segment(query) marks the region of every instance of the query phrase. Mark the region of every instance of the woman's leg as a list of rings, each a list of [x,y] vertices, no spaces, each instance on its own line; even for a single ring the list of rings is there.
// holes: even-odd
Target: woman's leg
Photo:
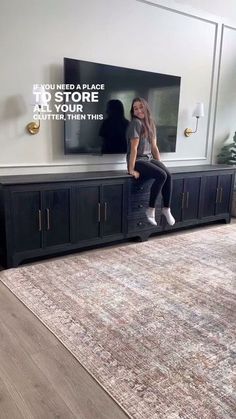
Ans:
[[[138,160],[135,165],[135,169],[140,173],[141,178],[148,179],[154,179],[151,189],[150,194],[149,207],[146,212],[147,217],[150,223],[157,226],[155,219],[155,203],[158,196],[162,189],[163,200],[164,206],[162,210],[163,215],[166,217],[168,224],[173,225],[175,224],[175,220],[171,213],[170,209],[170,205],[172,189],[172,183],[171,174],[162,162],[155,160],[148,161]]]
[[[164,170],[167,176],[166,180],[162,188],[162,192],[163,200],[164,207],[162,209],[162,213],[165,217],[168,223],[168,224],[173,226],[175,224],[175,220],[172,214],[171,213],[170,206],[172,191],[172,180],[171,175],[169,171],[162,162],[156,160],[152,160],[152,163]]]
[[[172,180],[171,175],[169,171],[163,163],[157,160],[151,160],[151,164],[152,163],[163,170],[166,174],[166,179],[162,187],[162,191],[163,201],[164,207],[168,208],[170,207],[172,192]]]
[[[165,170],[158,165],[154,164],[153,161],[138,160],[135,164],[135,170],[136,170],[140,173],[140,177],[146,179],[154,179],[150,192],[149,207],[154,208],[155,208],[155,203],[157,198],[167,179],[167,175]]]

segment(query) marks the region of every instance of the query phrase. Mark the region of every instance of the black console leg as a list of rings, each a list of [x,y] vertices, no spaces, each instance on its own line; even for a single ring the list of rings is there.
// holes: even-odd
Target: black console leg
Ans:
[[[149,239],[150,233],[147,232],[146,234],[145,232],[140,235],[139,236],[139,241],[142,242],[147,241]]]

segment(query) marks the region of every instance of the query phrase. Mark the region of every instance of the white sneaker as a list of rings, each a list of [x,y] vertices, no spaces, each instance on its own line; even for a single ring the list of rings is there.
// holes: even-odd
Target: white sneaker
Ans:
[[[162,213],[165,217],[167,221],[168,224],[172,226],[175,224],[175,220],[171,213],[170,208],[168,208],[164,207],[163,209],[162,207]]]
[[[156,223],[155,217],[152,213],[151,215],[149,208],[148,208],[145,212],[147,219],[149,223],[155,226],[157,226],[157,221]]]

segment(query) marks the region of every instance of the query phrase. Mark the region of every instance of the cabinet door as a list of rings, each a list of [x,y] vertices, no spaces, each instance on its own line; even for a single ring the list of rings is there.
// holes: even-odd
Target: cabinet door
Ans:
[[[182,209],[184,201],[182,200],[184,199],[183,188],[184,188],[183,179],[174,179],[173,182],[173,188],[171,204],[171,210],[174,217],[176,221],[176,223],[180,222],[182,217]]]
[[[197,219],[199,214],[199,204],[200,192],[201,178],[199,177],[192,177],[190,178],[186,178],[184,181],[184,201],[182,215],[182,221],[191,220]]]
[[[120,234],[123,232],[123,190],[124,184],[114,184],[112,185],[102,185],[102,228],[101,235],[106,236]]]
[[[216,215],[225,214],[229,212],[230,197],[231,193],[232,183],[232,174],[221,174],[223,175],[208,176],[204,176],[203,187],[201,210],[201,216],[202,218]]]
[[[230,174],[226,174],[228,175],[220,175],[218,178],[217,196],[216,199],[216,215],[226,213],[228,213],[230,209],[229,208],[230,198],[232,179],[232,175]]]
[[[12,192],[12,199],[13,241],[14,252],[22,252],[27,250],[31,250],[40,248],[42,244],[41,240],[42,224],[41,199],[40,191],[22,191],[17,192]]]
[[[197,219],[199,212],[199,201],[200,193],[201,177],[190,177],[192,178],[178,179],[173,179],[173,188],[171,204],[171,210],[174,217],[176,221],[176,223],[191,220]]]
[[[203,190],[201,201],[202,201],[201,206],[201,218],[213,216],[215,215],[215,208],[216,204],[217,192],[218,176],[204,176],[203,181],[203,185],[202,192]]]
[[[64,244],[70,242],[70,190],[65,188],[66,189],[57,189],[43,192],[43,211],[44,221],[43,242],[43,246],[46,247],[54,246]]]
[[[92,186],[87,185],[78,187],[75,192],[76,196],[76,215],[75,213],[76,221],[76,241],[86,240],[98,238],[100,235],[101,209],[100,198],[100,186]]]

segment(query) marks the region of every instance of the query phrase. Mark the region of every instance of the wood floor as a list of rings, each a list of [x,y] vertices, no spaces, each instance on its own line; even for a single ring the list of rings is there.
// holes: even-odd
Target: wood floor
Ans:
[[[84,369],[70,353],[38,319],[0,282],[0,419],[108,419],[128,419],[125,414],[111,398]]]
[[[126,415],[113,400],[84,369],[79,363],[55,337],[18,299],[0,282],[0,419],[114,419],[127,419]],[[175,234],[184,234],[192,231],[189,229],[185,231],[172,233]],[[215,228],[211,225],[197,228]],[[235,217],[231,223],[236,223]]]

